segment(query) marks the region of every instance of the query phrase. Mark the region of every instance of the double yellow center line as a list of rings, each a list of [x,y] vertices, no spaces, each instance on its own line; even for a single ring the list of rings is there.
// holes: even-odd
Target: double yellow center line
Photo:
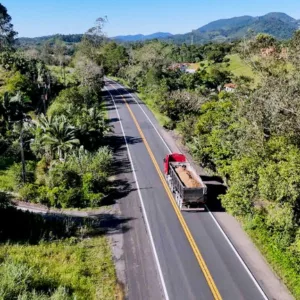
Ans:
[[[215,300],[223,300],[212,277],[207,266],[197,245],[192,235],[180,210],[177,205],[172,193],[161,171],[153,153],[138,122],[129,105],[125,98],[119,93],[127,107],[128,110],[133,120],[142,139],[152,161],[158,174],[176,214],[186,236],[189,242],[198,262],[201,269],[210,288]]]

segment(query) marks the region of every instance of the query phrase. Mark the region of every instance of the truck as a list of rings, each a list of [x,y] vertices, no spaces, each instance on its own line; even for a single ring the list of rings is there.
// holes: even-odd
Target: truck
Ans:
[[[181,211],[200,211],[205,210],[204,204],[206,203],[207,195],[207,186],[203,182],[200,176],[199,176],[183,154],[177,153],[167,154],[164,160],[164,172],[166,180],[171,190],[175,197],[176,202]]]

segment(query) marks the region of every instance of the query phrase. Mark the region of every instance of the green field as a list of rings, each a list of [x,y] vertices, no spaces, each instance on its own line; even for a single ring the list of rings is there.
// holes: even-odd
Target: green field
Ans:
[[[250,66],[249,66],[244,62],[242,60],[239,56],[238,54],[233,54],[226,57],[230,59],[229,65],[227,68],[227,70],[231,72],[236,76],[247,76],[254,79],[255,80],[257,79],[257,75],[253,72]]]
[[[63,241],[43,242],[37,245],[32,245],[4,244],[0,246],[0,299],[60,299],[65,300],[70,299],[116,299],[117,293],[117,286],[114,266],[109,246],[105,237],[96,237],[82,240],[77,238],[67,239]]]
[[[258,83],[259,79],[258,75],[254,73],[249,65],[248,65],[244,62],[243,61],[238,54],[230,54],[232,55],[228,55],[225,57],[230,59],[229,63],[225,63],[217,64],[215,65],[221,68],[231,72],[234,76],[238,77],[241,76],[245,76],[249,77],[253,79],[255,85]],[[192,67],[197,67],[201,68],[201,65],[203,65],[205,69],[206,67],[208,72],[209,70],[210,72],[210,66],[209,61],[205,60],[200,63],[191,64],[194,66]]]

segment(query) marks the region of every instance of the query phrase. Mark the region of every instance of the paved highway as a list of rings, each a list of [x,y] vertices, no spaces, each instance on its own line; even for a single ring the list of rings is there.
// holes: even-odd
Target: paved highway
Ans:
[[[125,137],[131,170],[129,175],[135,187],[135,195],[127,196],[124,211],[128,213],[136,206],[140,207],[143,215],[143,224],[145,228],[145,234],[140,230],[131,238],[133,247],[141,254],[132,256],[131,260],[138,259],[141,266],[142,273],[137,271],[134,278],[135,269],[131,269],[130,274],[126,273],[129,280],[129,299],[157,299],[161,298],[170,299],[247,299],[251,300],[268,299],[265,294],[235,251],[218,225],[210,212],[180,212],[174,205],[174,201],[162,177],[163,159],[170,151],[176,151],[162,139],[159,133],[159,127],[154,117],[144,104],[122,86],[107,79],[105,88],[106,92],[106,98],[109,103],[109,115],[115,126]],[[131,261],[130,266],[127,261],[127,268],[137,262]],[[141,226],[140,222],[131,226]],[[136,228],[128,229],[134,231]],[[149,269],[144,267],[149,265]]]

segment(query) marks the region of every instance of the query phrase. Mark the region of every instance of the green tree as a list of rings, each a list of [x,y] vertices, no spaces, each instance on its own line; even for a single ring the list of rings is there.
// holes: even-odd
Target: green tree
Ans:
[[[53,155],[56,150],[57,155],[60,160],[64,160],[66,158],[66,154],[72,150],[75,146],[79,145],[79,141],[76,137],[76,131],[74,127],[69,124],[65,116],[61,115],[62,116],[54,116],[53,118],[49,118],[42,116],[39,121],[43,132],[43,136],[41,138],[42,145]]]
[[[20,93],[12,97],[10,97],[7,93],[4,95],[3,108],[3,116],[7,123],[8,121],[8,126],[11,124],[15,125],[15,128],[18,134],[19,138],[20,148],[21,152],[22,170],[22,175],[24,184],[26,180],[26,168],[24,152],[24,123],[30,120],[29,116],[26,115],[25,110],[26,106],[30,101],[22,96]]]
[[[81,86],[89,88],[89,90],[96,93],[100,93],[104,83],[103,82],[103,77],[104,75],[103,68],[101,67],[95,62],[87,57],[83,56],[82,56],[76,60],[75,67],[75,71],[78,79],[81,83]]]
[[[128,55],[125,47],[114,42],[105,43],[101,50],[102,55],[103,65],[105,73],[113,75],[118,75],[119,72],[121,68],[127,65],[129,57]]]
[[[12,45],[14,41],[14,39],[17,34],[18,33],[13,30],[13,26],[11,22],[11,18],[7,11],[7,10],[1,3],[0,5],[0,50],[2,50]]]
[[[85,148],[89,150],[93,150],[97,149],[99,145],[103,142],[104,135],[111,131],[111,128],[106,121],[104,113],[100,111],[95,107],[87,108],[86,107],[81,110],[81,114],[76,118],[75,122],[81,144],[85,146]]]
[[[56,39],[54,44],[53,51],[55,58],[59,66],[60,66],[61,74],[62,75],[64,79],[64,84],[65,82],[65,69],[66,55],[66,51],[67,49],[65,43],[60,39]]]

